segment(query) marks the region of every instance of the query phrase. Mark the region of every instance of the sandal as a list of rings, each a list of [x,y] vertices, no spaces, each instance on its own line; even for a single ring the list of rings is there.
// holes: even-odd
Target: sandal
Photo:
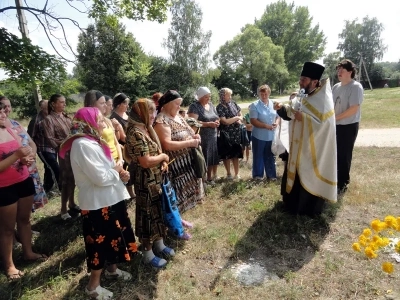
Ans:
[[[61,219],[65,221],[73,218],[71,216],[68,212],[64,214],[61,214]]]
[[[180,236],[178,236],[179,239],[184,240],[190,240],[192,237],[192,235],[188,233],[184,232],[186,233],[184,233]]]
[[[22,278],[24,275],[24,273],[22,271],[18,270],[18,272],[13,274],[6,274],[8,281],[14,281],[22,279]]]
[[[29,262],[44,262],[48,260],[48,257],[44,254],[38,254],[41,255],[36,258],[32,259],[24,259],[24,261]]]
[[[132,275],[128,272],[121,270],[117,268],[115,271],[116,272],[111,272],[106,269],[104,273],[105,273],[105,277],[108,279],[121,279],[125,281],[131,280],[132,279]]]
[[[113,293],[110,291],[98,285],[95,290],[89,291],[86,286],[85,291],[85,293],[91,297],[92,299],[103,300],[109,300],[113,298]]]
[[[74,206],[70,207],[69,206],[69,210],[74,212],[79,213],[81,212],[81,208],[77,205],[75,204]]]
[[[152,260],[148,262],[153,268],[160,269],[164,268],[167,264],[167,262],[166,260],[156,256],[154,256]]]
[[[171,257],[175,256],[175,253],[173,249],[168,247],[166,247],[161,251],[157,253],[157,254],[161,255],[165,257]]]
[[[194,224],[182,219],[181,222],[184,227],[192,229],[190,228],[193,228],[194,225],[192,225]]]

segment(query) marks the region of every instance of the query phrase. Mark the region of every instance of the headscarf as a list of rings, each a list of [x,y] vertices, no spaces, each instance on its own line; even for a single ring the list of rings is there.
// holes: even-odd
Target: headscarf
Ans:
[[[178,92],[174,90],[168,90],[159,100],[158,102],[157,113],[159,113],[164,105],[176,99],[181,98],[182,98]]]
[[[237,116],[238,112],[238,110],[234,104],[232,100],[228,102],[225,101],[225,95],[227,92],[225,88],[223,88],[219,90],[220,105],[221,104],[225,106],[230,110],[233,115],[233,116]]]
[[[118,105],[119,105],[124,102],[124,101],[128,99],[129,101],[129,97],[123,93],[118,93],[114,96],[113,101],[113,108],[116,109]]]
[[[100,111],[95,107],[83,107],[77,111],[72,121],[72,124],[70,134],[63,142],[60,147],[59,154],[61,158],[65,157],[66,152],[70,151],[74,140],[81,137],[84,137],[97,142],[102,148],[106,156],[112,161],[111,151],[107,143],[101,137],[99,130],[97,119],[100,113]]]
[[[157,143],[159,150],[159,154],[162,151],[161,144],[157,135],[153,128],[152,124],[151,122],[150,124],[148,99],[143,98],[137,100],[133,103],[132,108],[129,114],[129,123],[133,124],[134,125],[145,125],[149,133],[152,140]]]
[[[198,100],[205,96],[205,95],[210,94],[211,94],[211,91],[206,87],[201,87],[196,91],[195,98],[197,100]]]

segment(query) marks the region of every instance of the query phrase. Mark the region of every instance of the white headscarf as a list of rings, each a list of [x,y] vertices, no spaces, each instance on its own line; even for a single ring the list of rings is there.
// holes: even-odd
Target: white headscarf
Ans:
[[[197,100],[198,100],[202,98],[204,96],[208,94],[211,94],[211,91],[206,87],[201,87],[196,91],[195,98]]]

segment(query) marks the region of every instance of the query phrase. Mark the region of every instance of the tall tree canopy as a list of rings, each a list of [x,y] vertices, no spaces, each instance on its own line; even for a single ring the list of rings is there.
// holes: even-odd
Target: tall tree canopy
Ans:
[[[339,35],[340,40],[337,48],[342,51],[345,58],[350,59],[355,63],[360,62],[360,54],[362,56],[367,68],[368,73],[371,72],[374,62],[382,58],[387,49],[382,40],[381,35],[384,29],[383,24],[379,22],[377,18],[370,18],[367,16],[363,18],[362,22],[358,22],[358,18],[352,21],[345,20],[345,25],[342,31]]]
[[[336,81],[337,83],[337,76],[336,67],[341,60],[341,54],[340,50],[335,52],[330,53],[324,57],[323,62],[325,69],[323,77],[329,77],[332,86]]]
[[[256,92],[258,85],[265,82],[271,85],[278,83],[289,75],[284,61],[284,51],[282,47],[274,45],[270,37],[265,36],[260,29],[253,25],[248,25],[242,29],[242,33],[236,36],[231,40],[227,42],[215,53],[213,58],[218,66],[225,72],[232,75],[235,78],[241,78],[240,83],[250,88],[253,93]]]
[[[273,43],[284,48],[284,52],[285,62],[292,79],[297,79],[301,71],[302,65],[307,61],[314,61],[322,57],[326,43],[326,38],[322,30],[319,29],[319,25],[312,26],[312,18],[309,13],[308,8],[303,6],[295,7],[294,2],[288,3],[284,0],[280,0],[267,6],[261,18],[254,23],[260,28],[265,35],[271,38]]]
[[[124,92],[132,96],[146,95],[147,90],[146,86],[147,84],[146,79],[150,72],[150,62],[140,46],[131,33],[126,33],[125,27],[119,23],[115,26],[110,26],[106,21],[102,20],[93,25],[88,26],[87,31],[79,35],[78,52],[78,64],[77,73],[83,84],[89,89],[97,89],[112,96],[117,92]]]
[[[168,37],[164,42],[164,47],[168,50],[170,63],[175,66],[176,71],[182,73],[178,75],[175,81],[180,91],[184,94],[184,98],[187,98],[187,95],[193,96],[193,86],[205,83],[200,75],[206,75],[207,73],[210,60],[209,45],[212,31],[204,32],[201,26],[202,18],[202,11],[196,1],[190,0],[173,0],[171,8],[171,26],[168,31]]]

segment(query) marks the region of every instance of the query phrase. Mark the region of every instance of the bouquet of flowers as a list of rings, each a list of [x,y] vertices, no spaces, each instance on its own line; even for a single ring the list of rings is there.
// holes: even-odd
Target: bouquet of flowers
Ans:
[[[385,217],[383,221],[376,219],[371,222],[370,227],[372,228],[365,228],[359,237],[357,242],[352,245],[353,250],[364,254],[367,258],[372,259],[376,258],[379,252],[389,253],[389,256],[394,258],[396,261],[400,262],[400,234],[396,238],[395,232],[400,232],[400,216],[396,218],[396,217],[390,215]],[[394,271],[394,265],[390,262],[385,261],[382,265],[383,271],[390,274]]]

